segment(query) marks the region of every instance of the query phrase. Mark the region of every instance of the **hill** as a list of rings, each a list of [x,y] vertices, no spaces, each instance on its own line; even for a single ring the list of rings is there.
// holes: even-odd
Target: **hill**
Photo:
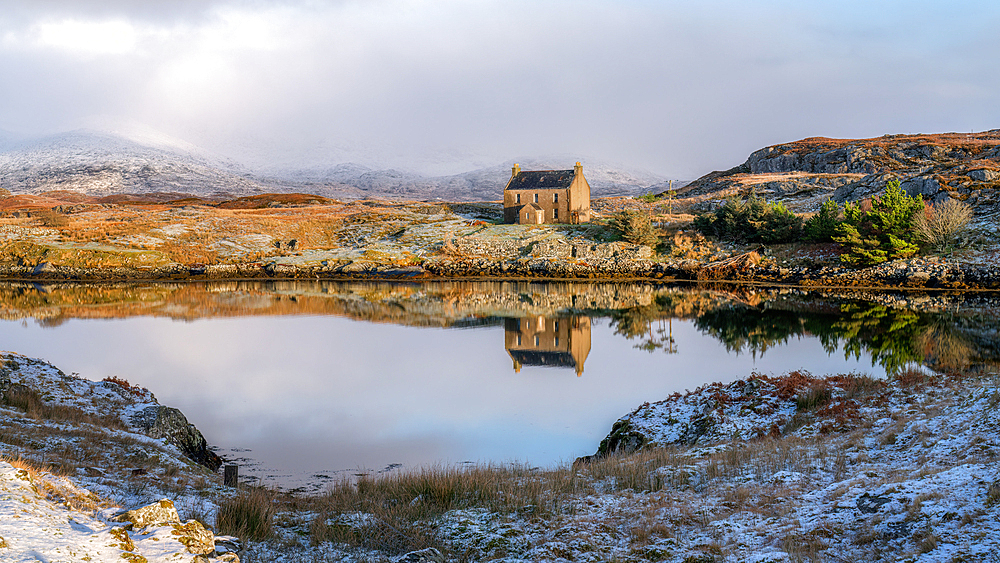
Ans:
[[[712,206],[711,201],[752,191],[768,199],[780,199],[797,211],[813,211],[828,197],[840,203],[859,200],[881,193],[889,179],[898,179],[908,193],[936,203],[952,198],[970,203],[980,218],[996,216],[998,209],[998,189],[1000,185],[1000,129],[977,133],[891,135],[870,139],[834,139],[818,137],[766,147],[752,153],[744,163],[728,170],[713,172],[696,180],[679,190],[678,196],[701,208]]]
[[[298,168],[269,168],[253,169],[231,160],[215,156],[189,143],[146,129],[139,133],[90,129],[77,130],[39,137],[29,137],[0,131],[0,188],[19,195],[59,191],[69,191],[96,197],[169,193],[172,199],[188,196],[213,199],[229,199],[264,193],[298,192],[339,199],[359,199],[370,197],[413,200],[488,201],[500,199],[514,161],[448,176],[428,176],[392,168],[372,168],[352,162],[315,165]],[[651,173],[635,170],[613,163],[586,161],[586,172],[595,196],[638,195],[657,190],[667,179]],[[517,160],[526,169],[555,169],[572,167],[575,158],[527,159]]]

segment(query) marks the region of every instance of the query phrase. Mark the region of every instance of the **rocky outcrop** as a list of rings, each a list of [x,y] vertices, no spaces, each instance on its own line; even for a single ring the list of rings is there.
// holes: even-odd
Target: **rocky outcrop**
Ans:
[[[994,216],[999,202],[995,194],[1000,184],[1000,129],[975,134],[889,135],[872,139],[846,139],[810,138],[795,142],[766,147],[752,153],[744,164],[726,171],[708,174],[680,190],[679,197],[693,199],[703,208],[712,200],[753,191],[766,198],[781,199],[796,211],[813,211],[822,200],[831,197],[840,203],[859,200],[882,193],[888,180],[897,179],[908,193],[934,203],[953,198],[969,202],[980,216]]]
[[[192,562],[208,561],[216,555],[216,538],[211,530],[207,529],[199,522],[193,519],[182,523],[173,502],[166,498],[152,504],[126,512],[118,516],[117,521],[127,524],[117,536],[123,541],[127,541],[134,546],[129,533],[144,537],[163,537],[182,545],[184,552],[195,555]],[[227,552],[215,560],[230,563],[239,563],[238,555]]]
[[[30,269],[0,265],[0,278],[72,281],[124,280],[224,280],[228,279],[321,280],[415,280],[492,278],[496,279],[589,280],[711,280],[828,286],[975,289],[1000,289],[1000,265],[939,262],[919,259],[891,262],[864,269],[847,268],[836,263],[820,262],[806,266],[785,267],[766,261],[726,271],[725,275],[704,275],[716,265],[691,259],[660,261],[644,258],[650,254],[648,246],[598,258],[523,257],[514,259],[486,257],[438,257],[426,259],[421,265],[404,267],[373,262],[356,262],[345,265],[287,265],[269,270],[253,264],[233,265],[227,274],[221,265],[212,270],[170,269],[163,270],[54,268],[45,275],[31,276]],[[549,245],[542,250],[559,254],[572,251],[573,246]]]
[[[177,447],[188,457],[194,461],[214,471],[218,469],[222,463],[221,458],[209,449],[207,441],[198,429],[188,421],[181,411],[174,408],[158,405],[148,407],[133,415],[131,423],[151,437],[162,439]]]

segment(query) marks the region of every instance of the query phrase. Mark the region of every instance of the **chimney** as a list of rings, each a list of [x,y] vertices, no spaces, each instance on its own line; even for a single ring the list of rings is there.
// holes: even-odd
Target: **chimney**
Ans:
[[[512,168],[512,177],[516,177],[520,172],[521,171],[520,166],[519,164],[515,163]]]
[[[582,174],[582,170],[583,168],[581,162],[577,161],[575,165],[574,170],[575,175],[580,175]]]

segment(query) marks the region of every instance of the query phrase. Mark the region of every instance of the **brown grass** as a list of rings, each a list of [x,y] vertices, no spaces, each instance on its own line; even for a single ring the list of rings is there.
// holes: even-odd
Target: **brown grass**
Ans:
[[[227,499],[220,502],[216,522],[219,534],[235,536],[245,540],[261,541],[268,539],[273,536],[273,523],[277,505],[277,496],[275,492],[262,488],[255,487],[241,489],[236,496]]]
[[[12,384],[0,398],[0,404],[22,411],[29,417],[39,420],[49,420],[65,422],[76,424],[87,424],[119,430],[126,430],[125,426],[118,417],[109,415],[101,416],[92,415],[78,408],[66,405],[52,404],[46,403],[38,392],[26,386],[18,384]]]

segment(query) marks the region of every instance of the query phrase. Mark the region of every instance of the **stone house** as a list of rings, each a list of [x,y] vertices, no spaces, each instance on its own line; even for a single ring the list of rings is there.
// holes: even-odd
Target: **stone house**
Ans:
[[[576,224],[590,222],[590,187],[583,174],[582,164],[578,161],[572,170],[522,171],[517,163],[512,167],[512,175],[504,190],[504,222],[511,224],[539,224],[562,223]]]

